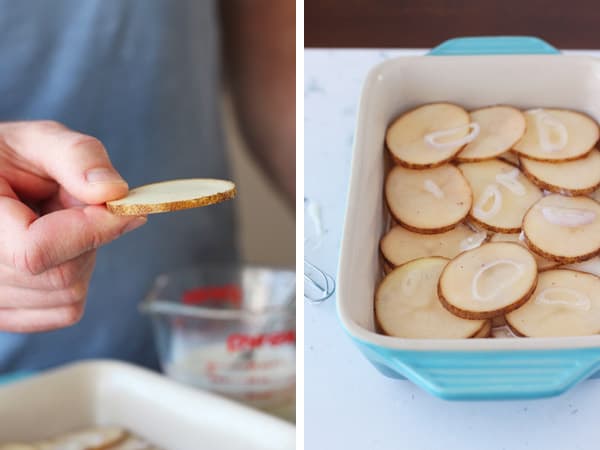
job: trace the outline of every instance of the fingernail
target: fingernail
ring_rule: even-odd
[[[138,228],[147,223],[147,218],[143,216],[141,216],[128,223],[123,229],[121,233],[121,235],[125,234]]]
[[[86,171],[85,176],[87,182],[92,184],[113,183],[125,183],[125,181],[117,172],[112,169],[106,168],[97,168]]]

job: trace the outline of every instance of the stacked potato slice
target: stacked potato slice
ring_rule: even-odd
[[[455,338],[529,336],[534,337],[600,334],[600,152],[595,147],[599,137],[598,124],[588,116],[571,110],[539,109],[523,111],[507,106],[491,106],[468,112],[456,104],[436,103],[422,106],[403,114],[390,125],[386,137],[386,145],[395,164],[386,177],[384,192],[393,223],[379,242],[386,274],[375,293],[375,317],[381,332],[393,336],[407,338]]]

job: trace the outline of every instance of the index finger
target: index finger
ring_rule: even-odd
[[[127,184],[113,166],[106,150],[101,142],[94,137],[71,130],[59,123],[50,121],[33,121],[31,122],[14,122],[0,125],[0,130],[5,141],[26,163],[30,165],[29,169],[43,176],[53,179],[77,199],[90,204],[100,204],[126,196],[128,189]]]

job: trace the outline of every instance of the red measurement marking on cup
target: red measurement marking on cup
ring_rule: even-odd
[[[274,333],[253,335],[235,334],[231,334],[227,339],[227,347],[228,351],[232,352],[255,349],[265,345],[274,346],[278,346],[291,343],[295,343],[295,330],[288,330]]]
[[[198,288],[187,291],[183,293],[182,300],[183,304],[196,305],[206,303],[213,301],[230,303],[235,306],[241,305],[242,295],[241,288],[237,285],[224,285],[222,286],[214,286]]]

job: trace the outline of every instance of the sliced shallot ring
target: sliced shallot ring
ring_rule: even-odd
[[[480,246],[487,240],[488,236],[487,232],[483,231],[478,231],[474,235],[467,237],[460,242],[459,247],[460,251],[467,251],[476,248]]]
[[[443,192],[438,185],[434,181],[430,179],[426,179],[424,182],[424,189],[429,192],[435,197],[438,199],[441,199],[445,197]]]
[[[540,304],[544,304],[553,305],[551,304],[563,305],[569,307],[586,311],[591,310],[591,301],[588,296],[576,290],[562,287],[551,287],[544,289],[535,297],[534,302]],[[551,292],[555,292],[566,293],[575,297],[575,301],[573,302],[561,299],[551,299],[546,296]]]
[[[520,173],[519,168],[515,168],[511,172],[505,173],[498,173],[495,178],[498,183],[502,185],[516,195],[520,196],[524,196],[526,192],[525,186],[520,182],[517,179]]]
[[[541,190],[517,170],[515,166],[498,159],[493,159],[468,163],[462,163],[458,166],[470,185],[473,195],[473,206],[470,212],[470,220],[476,223],[481,227],[495,232],[508,233],[516,233],[520,232],[522,220],[526,212],[542,195]],[[524,194],[516,182],[524,188]]]
[[[486,218],[490,218],[495,216],[499,211],[502,205],[502,195],[497,185],[491,184],[486,187],[481,196],[478,202],[474,207],[474,211],[479,217]],[[484,208],[485,204],[489,201],[492,196],[493,198],[493,203],[490,209],[485,210]]]
[[[567,129],[563,123],[543,110],[538,109],[528,111],[527,113],[536,115],[538,135],[542,151],[547,152],[552,152],[561,151],[566,145],[568,141],[568,133]],[[550,139],[550,134],[548,128],[554,128],[558,133],[559,137],[559,141],[557,144],[553,144]]]
[[[433,148],[443,150],[465,145],[473,141],[479,135],[480,127],[476,122],[471,122],[469,124],[449,129],[432,132],[424,136],[424,140],[426,144]],[[453,135],[466,127],[470,128],[470,131],[467,135],[461,138],[451,141],[441,143],[435,141],[437,139]]]
[[[510,285],[520,278],[524,270],[523,265],[511,259],[500,259],[487,263],[483,264],[473,277],[471,287],[472,296],[476,300],[484,302],[494,300],[498,293],[503,290],[506,286]],[[517,269],[517,274],[496,285],[496,289],[486,296],[480,295],[478,288],[478,282],[481,275],[488,270],[500,264],[506,264],[511,265]]]
[[[570,227],[579,227],[593,223],[596,218],[596,212],[584,209],[553,206],[546,206],[542,208],[542,215],[547,221],[555,225]]]

